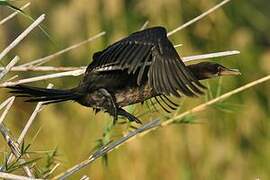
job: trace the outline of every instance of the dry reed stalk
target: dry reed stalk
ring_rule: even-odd
[[[15,75],[6,80],[7,81],[12,81],[20,76],[17,75]]]
[[[33,65],[38,66],[39,66],[45,63],[46,63],[51,60],[51,59],[56,57],[62,54],[79,47],[85,44],[97,39],[102,36],[105,35],[105,32],[100,32],[102,33],[99,33],[94,36],[93,36],[88,39],[78,43],[66,48],[59,51],[48,56],[31,61],[31,62],[20,65],[20,67],[35,66]]]
[[[42,177],[47,177],[51,175],[61,164],[62,163],[58,163],[47,173]]]
[[[31,178],[23,176],[16,175],[9,173],[0,172],[0,178],[11,180],[40,180],[42,179]]]
[[[25,136],[33,122],[36,117],[41,110],[42,108],[42,104],[44,103],[41,102],[37,103],[37,104],[34,110],[26,124],[17,141],[20,145],[22,143]],[[49,84],[47,87],[47,89],[51,89],[53,86],[53,84]]]
[[[178,44],[174,45],[174,48],[177,48],[183,46],[183,44]]]
[[[22,79],[17,81],[11,82],[5,82],[0,84],[0,87],[14,86],[15,85],[27,83],[39,81],[44,80],[50,79],[63,77],[68,76],[77,76],[81,75],[84,71],[85,70],[74,70],[76,71],[71,71],[58,73],[45,75],[35,77],[31,78]]]
[[[19,13],[21,13],[17,10],[5,18],[0,21],[0,25],[4,24],[6,22],[14,17]],[[29,1],[28,3],[21,7],[19,8],[22,10],[23,10],[29,6],[30,6],[31,3]]]
[[[14,101],[15,97],[11,97],[7,99],[2,103],[0,105],[0,110],[1,110],[5,107],[6,107],[7,104],[11,102],[9,101]],[[0,121],[0,125],[1,123],[3,121]]]
[[[22,41],[30,32],[42,22],[45,18],[45,14],[43,14],[38,18],[26,29],[8,46],[1,52],[0,57],[0,62],[4,56],[12,49]]]
[[[184,57],[181,59],[185,62],[200,60],[208,59],[213,58],[222,57],[234,55],[240,54],[240,51],[234,50],[230,51],[217,52],[211,53],[199,55],[195,55],[186,57]]]
[[[149,23],[149,20],[145,21],[145,22],[139,30],[143,30],[146,29]]]
[[[12,68],[16,65],[20,58],[17,56],[15,56],[6,67],[5,66],[0,74],[0,81],[11,69]]]
[[[52,178],[52,179],[56,179],[63,180],[70,176],[84,167],[85,167],[100,157],[113,150],[117,148],[131,138],[141,133],[154,127],[155,127],[159,126],[160,122],[159,120],[153,120],[155,121],[151,121],[143,125],[137,129],[128,133],[126,136],[124,136],[117,140],[104,146],[99,149],[94,153],[87,159],[80,163],[76,165],[64,172]]]
[[[38,102],[34,110],[26,124],[23,129],[17,141],[17,142],[20,146],[21,144],[22,143],[24,138],[28,131],[35,119],[37,115],[41,110],[43,102],[42,104],[42,102]],[[13,154],[10,154],[7,159],[7,163],[10,163],[13,159],[14,158]],[[53,86],[53,84],[50,84],[46,87],[48,88],[52,88]],[[29,156],[28,157],[29,159]]]
[[[182,25],[167,33],[167,36],[170,36],[179,31],[198,21],[200,20],[211,13],[218,9],[224,5],[231,1],[232,0],[225,0],[223,1],[207,11],[198,16],[193,19]]]
[[[55,71],[59,72],[64,71],[70,71],[83,69],[87,68],[85,66],[77,67],[63,67],[59,66],[61,67],[47,66],[26,66],[28,67],[14,66],[16,67],[12,67],[10,71],[20,72],[29,71],[41,71],[39,72],[46,71]],[[0,71],[3,71],[5,68],[4,67],[0,67]]]
[[[18,158],[18,162],[23,164],[23,163],[27,162],[22,158],[21,157],[21,152],[20,148],[18,144],[13,138],[10,134],[8,129],[7,129],[3,123],[1,124],[0,125],[0,131],[6,142],[10,149],[12,154],[17,158]],[[27,165],[22,165],[23,169],[27,176],[31,177],[35,177],[34,176],[31,170]]]
[[[12,105],[14,102],[15,98],[14,96],[9,98],[0,105],[0,109],[3,109],[1,108],[6,107],[4,111],[0,117],[0,125],[1,125],[6,116]]]
[[[7,104],[5,109],[0,118],[0,131],[5,140],[11,151],[15,156],[15,157],[20,158],[21,156],[21,154],[19,146],[13,139],[11,135],[9,134],[9,130],[7,129],[3,123],[2,123],[10,109],[14,102],[15,98],[14,96],[8,99],[9,100],[8,104]],[[29,167],[25,165],[24,167],[23,165],[23,169],[28,176],[30,177],[34,177],[32,172],[30,168]],[[21,163],[25,163],[25,160],[23,159],[19,159],[20,164]]]
[[[81,177],[80,180],[89,180],[91,179],[87,176],[85,175]]]

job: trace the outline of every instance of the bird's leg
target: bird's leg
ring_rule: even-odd
[[[107,99],[102,103],[104,103],[103,106],[109,114],[113,116],[113,124],[115,124],[118,118],[118,115],[125,117],[130,121],[135,121],[137,123],[142,124],[140,120],[136,117],[129,113],[123,109],[117,106],[115,99],[115,97],[110,94],[107,90],[102,88],[98,90],[99,93]]]
[[[119,108],[118,109],[118,115],[120,115],[126,117],[129,121],[133,122],[131,121],[135,121],[137,123],[142,124],[142,123],[138,118],[124,110],[125,109]]]
[[[113,123],[115,124],[118,118],[118,112],[117,112],[118,110],[115,99],[107,90],[102,88],[102,89],[97,90],[106,98],[106,104],[104,104],[104,108],[106,109],[109,114],[113,116]]]

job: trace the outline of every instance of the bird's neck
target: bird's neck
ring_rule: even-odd
[[[208,76],[210,75],[206,73],[202,70],[202,69],[197,66],[197,64],[191,64],[193,65],[189,65],[186,67],[190,70],[197,80],[202,80],[212,78]]]

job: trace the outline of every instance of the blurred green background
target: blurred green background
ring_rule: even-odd
[[[270,179],[270,83],[266,82],[228,99],[219,106],[214,106],[194,116],[196,124],[176,124],[162,128],[147,135],[130,142],[109,154],[107,167],[100,159],[76,174],[72,179],[77,179],[87,174],[93,179],[123,179],[127,180],[146,179]],[[35,18],[44,12],[47,16],[43,24],[57,44],[52,44],[40,30],[36,29],[3,60],[5,66],[16,54],[21,57],[20,64],[45,56],[83,40],[102,31],[106,31],[106,35],[88,44],[54,59],[45,65],[62,66],[83,66],[91,62],[91,57],[93,53],[102,49],[111,43],[139,29],[146,20],[150,21],[149,26],[162,25],[170,31],[220,2],[215,0],[108,0],[41,0],[32,2],[30,7],[24,11]],[[270,0],[239,0],[232,1],[221,9],[170,37],[174,45],[182,42],[183,46],[177,49],[181,56],[185,56],[234,49],[241,51],[240,55],[223,58],[211,59],[230,67],[239,68],[243,76],[218,79],[214,79],[204,83],[209,85],[214,97],[219,86],[224,93],[270,73]],[[39,114],[25,140],[26,145],[31,143],[30,151],[37,152],[57,149],[57,162],[61,162],[61,166],[56,170],[56,174],[87,158],[112,120],[107,114],[101,113],[95,115],[92,110],[73,103],[63,103],[48,106]],[[4,122],[17,138],[34,108],[36,104],[24,103],[22,99],[17,99]],[[32,22],[20,15],[0,27],[0,52]],[[49,82],[54,83],[55,88],[66,88],[75,86],[81,78],[68,77],[59,79],[44,81],[31,84],[45,87]],[[182,104],[179,113],[205,101],[206,97],[196,98],[184,98],[180,100]],[[112,129],[111,140],[119,138],[128,131],[127,125],[118,125]],[[155,118],[162,117],[163,113],[148,113],[140,118],[145,122]],[[23,72],[22,73],[10,73],[10,76],[18,74],[20,78],[31,77],[47,73]],[[0,137],[0,162],[4,161],[4,155],[8,148]],[[0,20],[13,12],[5,7],[0,7]],[[6,90],[1,89],[1,102],[9,96]],[[135,116],[142,113],[144,109],[137,105],[134,111]],[[12,2],[19,7],[28,1]],[[41,166],[47,162],[43,159],[38,162]]]

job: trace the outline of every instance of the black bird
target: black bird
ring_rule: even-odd
[[[166,29],[162,27],[153,27],[132,34],[125,38],[109,46],[102,51],[98,52],[93,55],[93,60],[87,68],[85,73],[83,79],[77,87],[70,89],[63,90],[55,89],[49,89],[19,85],[7,88],[12,89],[10,93],[14,93],[18,96],[28,97],[28,102],[43,102],[46,104],[55,103],[72,100],[77,102],[84,106],[91,107],[98,111],[102,110],[109,113],[116,121],[119,116],[124,116],[130,121],[141,123],[139,119],[124,110],[122,107],[140,102],[142,103],[147,99],[160,97],[162,102],[157,102],[166,110],[169,108],[173,110],[177,105],[169,99],[170,95],[178,97],[185,96],[197,96],[203,94],[204,87],[199,81],[217,76],[228,75],[238,75],[240,71],[227,68],[216,63],[206,62],[185,66],[172,44],[167,37]]]

